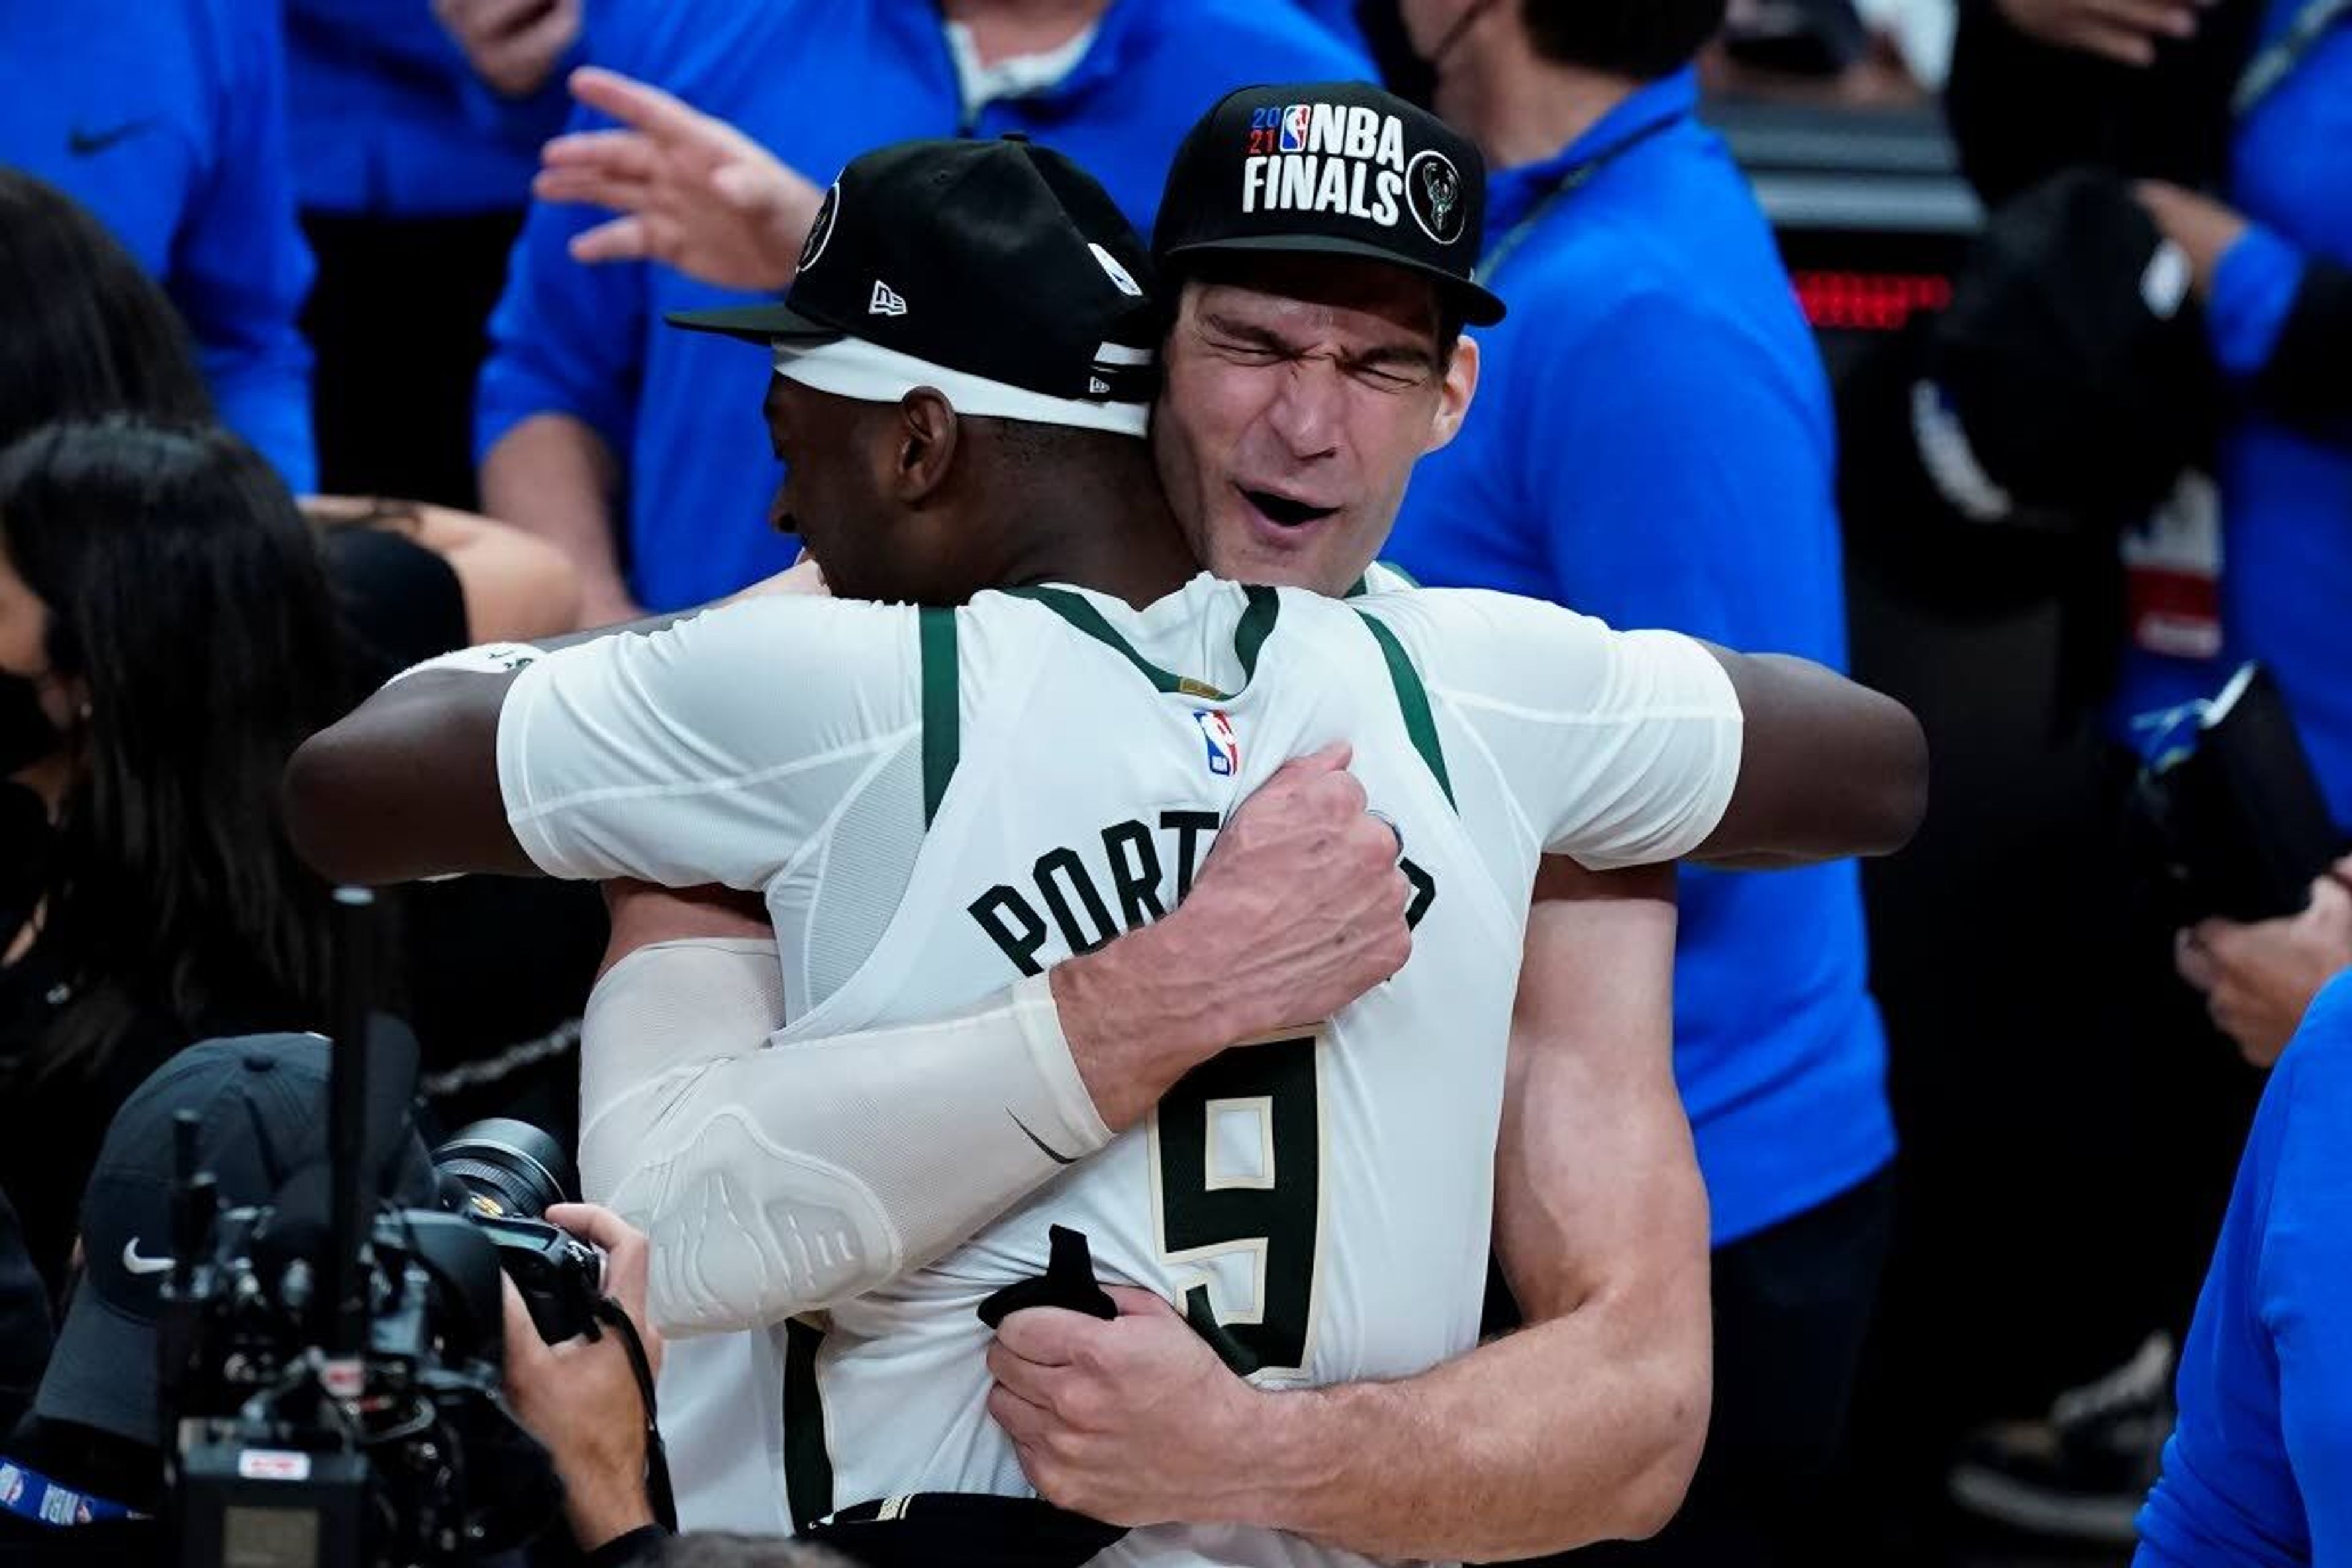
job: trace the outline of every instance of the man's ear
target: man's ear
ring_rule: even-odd
[[[941,393],[930,387],[918,387],[906,394],[898,406],[898,443],[889,480],[897,500],[908,506],[918,506],[936,495],[947,482],[961,439],[959,416]]]
[[[1433,452],[1448,445],[1457,433],[1473,403],[1479,377],[1480,359],[1477,342],[1465,333],[1457,339],[1454,352],[1442,379],[1439,403],[1433,417],[1430,437],[1423,454]]]

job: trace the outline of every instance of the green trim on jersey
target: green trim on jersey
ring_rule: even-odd
[[[1146,660],[1089,601],[1070,590],[1047,586],[1032,586],[1009,590],[1016,595],[1031,598],[1061,616],[1076,630],[1120,654],[1160,692],[1220,701],[1229,700],[1239,692],[1225,692],[1203,681],[1173,674]],[[1251,585],[1244,590],[1249,602],[1234,629],[1234,653],[1244,671],[1244,686],[1254,677],[1259,654],[1278,616],[1280,598],[1273,589]]]
[[[1378,643],[1396,692],[1408,736],[1436,780],[1448,801],[1458,811],[1428,697],[1422,678],[1395,634],[1375,616],[1356,611]]]
[[[789,1511],[797,1533],[833,1513],[835,1479],[827,1441],[820,1386],[814,1363],[824,1332],[798,1318],[785,1321],[783,1470]]]
[[[1412,574],[1392,563],[1384,560],[1374,563],[1375,567],[1399,579],[1405,587],[1417,590],[1424,586]],[[1344,600],[1364,595],[1374,591],[1371,586],[1369,569],[1341,596]]]
[[[1274,629],[1279,612],[1279,596],[1273,589],[1258,586],[1250,586],[1244,589],[1249,604],[1235,627],[1234,651],[1243,669],[1244,685],[1253,679],[1264,644]]]
[[[928,608],[919,611],[919,644],[920,669],[924,813],[927,828],[934,820],[960,759],[959,660],[956,611]]]

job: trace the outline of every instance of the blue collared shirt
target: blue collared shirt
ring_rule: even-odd
[[[2162,1475],[2137,1521],[2142,1542],[2134,1568],[2206,1568],[2213,1563],[2282,1568],[2352,1562],[2352,974],[2336,978],[2315,1000],[2265,1088],[2179,1369],[2177,1429],[2164,1449]]]
[[[1419,468],[1389,553],[1426,584],[1496,588],[1555,601],[1623,626],[1670,626],[1746,650],[1794,653],[1842,668],[1846,652],[1831,399],[1824,372],[1764,219],[1722,142],[1693,119],[1696,80],[1687,71],[1646,87],[1551,161],[1501,172],[1490,183],[1488,254],[1507,253],[1489,282],[1509,304],[1505,321],[1475,333],[1483,352],[1481,387],[1459,437]],[[1765,876],[1685,871],[1676,963],[1675,1063],[1722,1245],[1815,1206],[1879,1171],[1894,1152],[1880,1018],[1868,994],[1858,876],[1849,862]],[[1546,205],[1567,174],[1606,155],[1587,184]]]
[[[541,140],[560,127],[564,111],[559,65],[534,123],[529,106],[504,106],[478,80],[458,47],[421,0],[287,0],[290,121],[298,194],[302,208],[346,216],[426,217],[520,210],[526,203]]]
[[[297,326],[313,268],[297,221],[286,143],[282,47],[277,5],[250,0],[85,0],[70,5],[15,5],[0,7],[0,159],[61,188],[93,211],[167,291],[187,322],[220,416],[264,454],[298,491],[316,484],[309,389],[310,352]]]
[[[1062,82],[1031,98],[989,104],[972,125],[961,125],[960,85],[936,7],[920,0],[611,0],[590,12],[589,58],[656,83],[743,129],[813,180],[824,184],[855,154],[901,138],[1022,132],[1077,159],[1147,234],[1171,157],[1184,131],[1227,89],[1255,81],[1363,77],[1370,67],[1290,5],[1235,0],[1114,0],[1084,57]],[[698,284],[657,265],[583,267],[569,258],[565,242],[602,216],[583,209],[534,206],[514,256],[478,400],[478,450],[485,453],[520,420],[545,411],[574,416],[596,429],[621,459],[628,479],[625,536],[630,584],[642,604],[660,611],[718,597],[790,563],[795,547],[769,530],[765,512],[781,477],[759,411],[769,363],[746,344],[663,327],[664,312],[741,302],[752,297]]]
[[[2167,709],[2215,693],[2243,659],[2260,658],[2276,674],[2337,822],[2352,829],[2352,639],[2345,628],[2352,595],[2352,451],[2248,410],[2226,432],[2217,458],[2222,515],[2221,653],[2209,661],[2129,653],[2117,704],[2119,718]],[[2207,314],[2213,346],[2223,369],[2242,385],[2268,364],[2312,256],[2352,267],[2352,18],[2336,22],[2295,70],[2236,128],[2227,198],[2253,226],[2219,263]],[[2275,37],[2300,6],[2300,0],[2270,0],[2263,37]]]

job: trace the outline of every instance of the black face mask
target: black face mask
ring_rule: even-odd
[[[0,675],[0,775],[8,774],[55,752],[65,738],[49,721],[40,707],[33,684],[14,676]]]
[[[1357,0],[1356,21],[1369,48],[1381,81],[1388,90],[1420,107],[1429,108],[1434,96],[1435,71],[1429,62],[1415,50],[1402,17],[1399,0]]]

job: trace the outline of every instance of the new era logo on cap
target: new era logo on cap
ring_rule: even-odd
[[[885,282],[877,279],[874,283],[868,307],[868,314],[896,317],[907,315],[908,308],[906,300]]]

